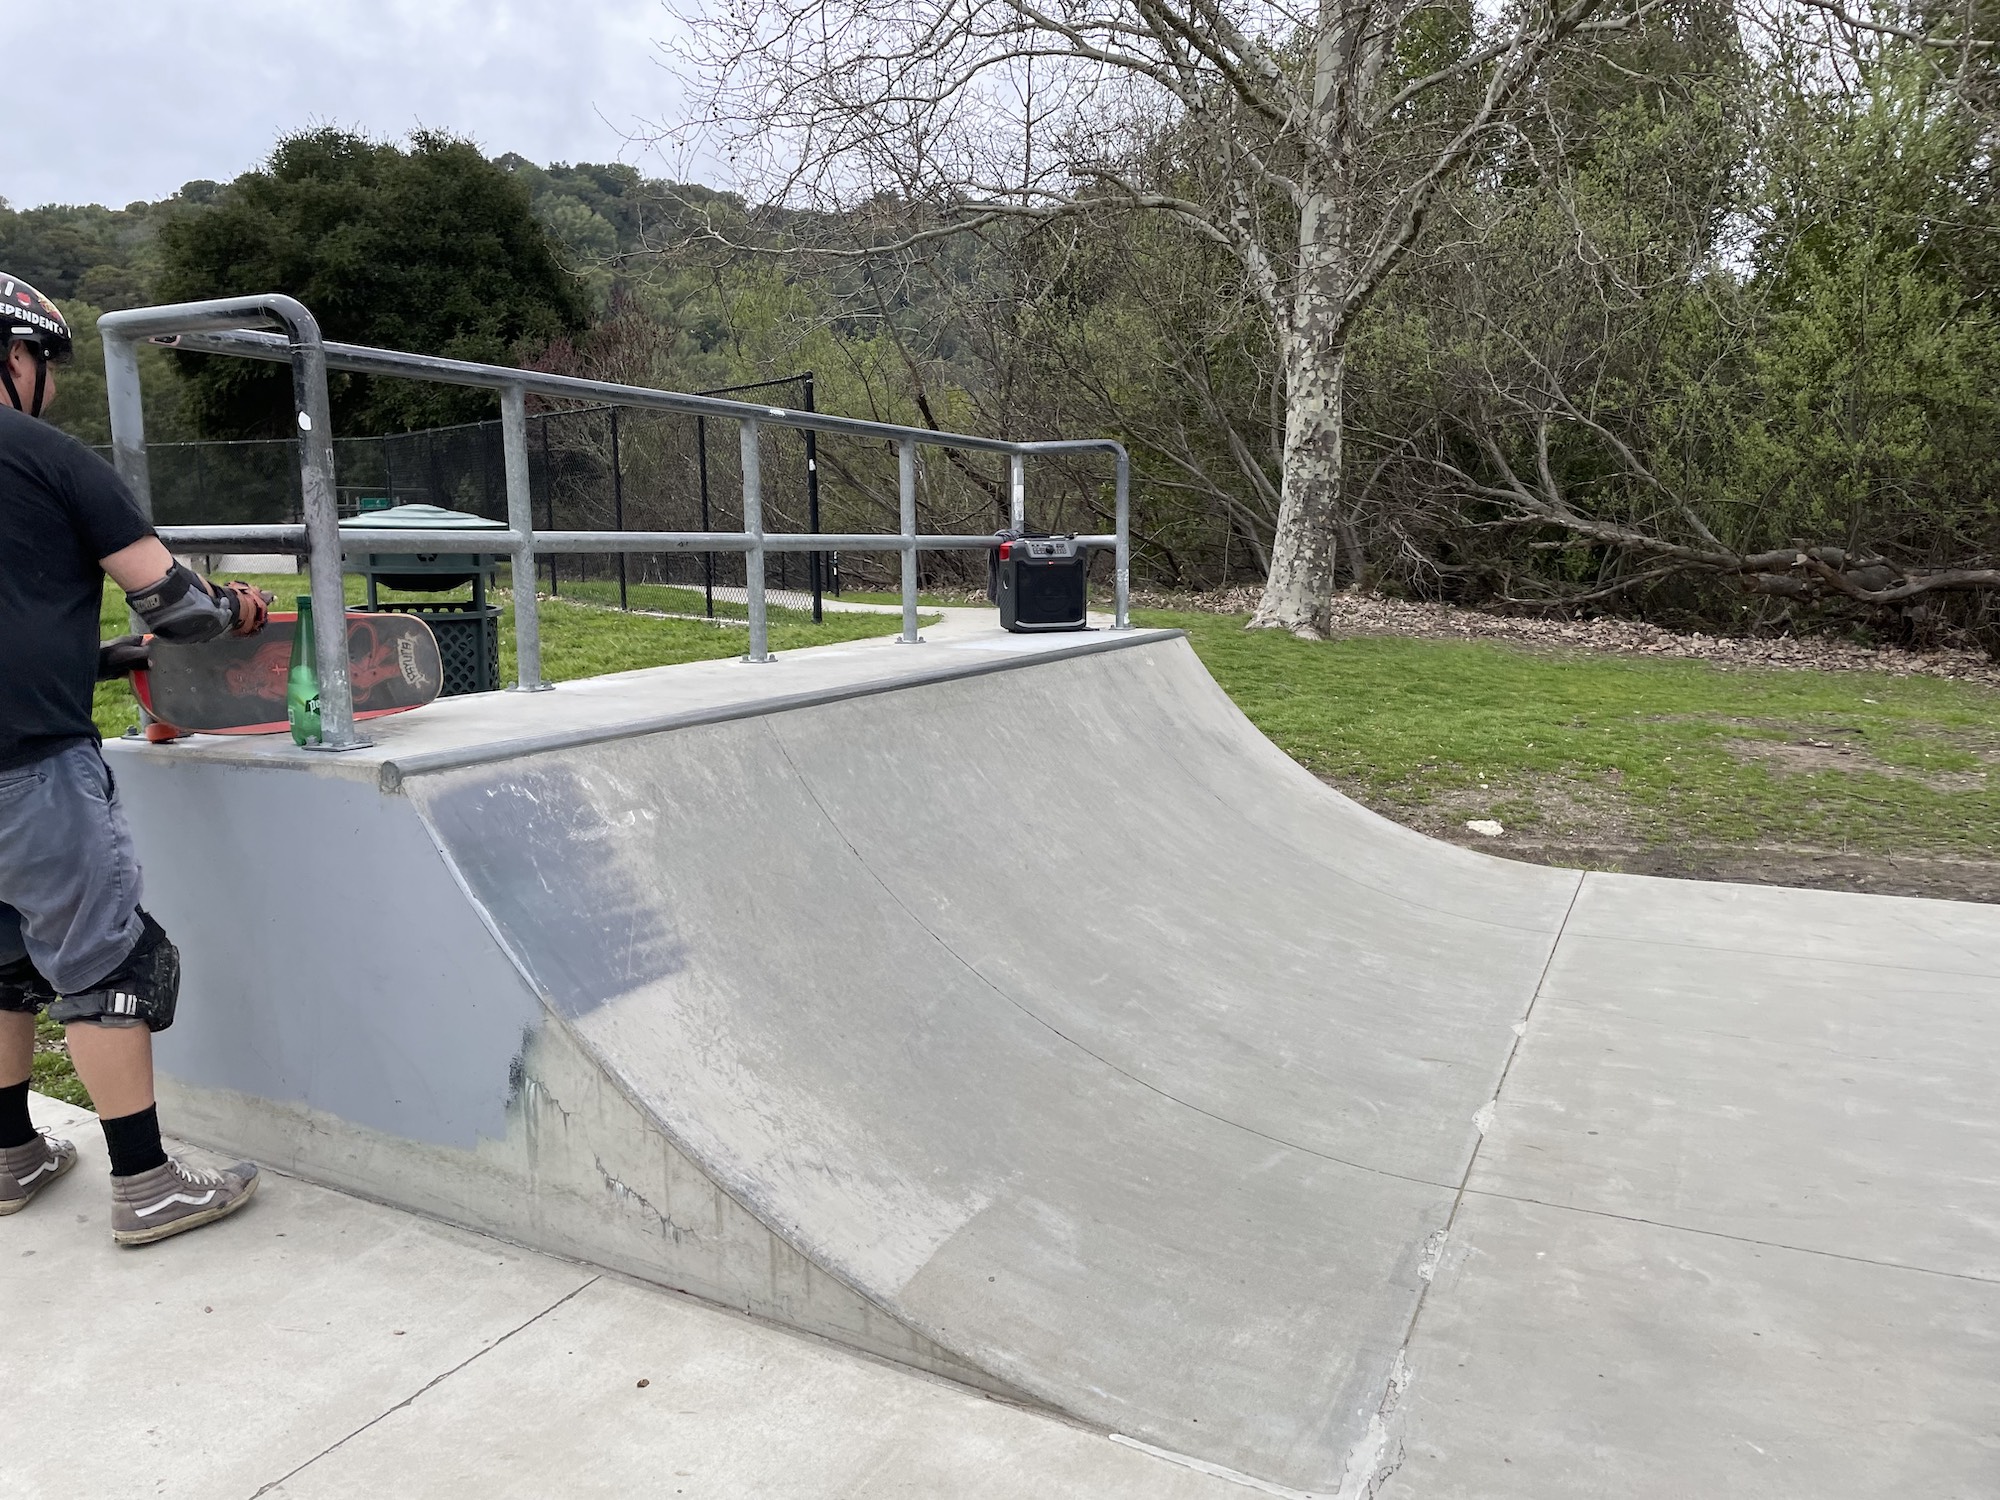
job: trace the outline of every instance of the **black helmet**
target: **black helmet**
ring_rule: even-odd
[[[47,363],[67,361],[74,347],[69,325],[54,304],[26,282],[0,272],[0,385],[4,385],[6,396],[16,408],[38,417],[44,402]],[[24,403],[4,358],[16,341],[27,344],[37,356],[37,368],[32,401]]]

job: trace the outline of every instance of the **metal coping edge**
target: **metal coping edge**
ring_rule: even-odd
[[[1186,631],[1175,628],[1136,627],[1104,634],[1103,638],[1021,655],[949,664],[891,677],[695,709],[666,712],[592,728],[552,732],[454,749],[424,752],[379,763],[378,784],[382,793],[397,793],[409,778],[463,769],[589,745],[776,714],[1113,651],[1186,638]]]

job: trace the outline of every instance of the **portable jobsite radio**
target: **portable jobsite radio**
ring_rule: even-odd
[[[1013,633],[1086,630],[1086,580],[1089,550],[1073,536],[1003,532],[994,557],[990,595],[999,606],[1002,628]]]

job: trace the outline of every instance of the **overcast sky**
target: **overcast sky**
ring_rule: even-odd
[[[675,24],[655,0],[148,0],[5,0],[15,63],[8,69],[6,150],[0,153],[0,194],[16,209],[51,202],[123,204],[166,196],[190,179],[227,180],[259,163],[282,132],[328,123],[380,136],[400,136],[420,125],[472,136],[490,155],[512,150],[538,162],[629,160],[652,176],[672,169],[625,140],[647,119],[678,119],[680,91],[654,46]]]

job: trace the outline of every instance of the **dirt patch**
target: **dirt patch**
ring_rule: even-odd
[[[1940,792],[1978,791],[1988,783],[1984,772],[1923,772],[1885,762],[1870,754],[1863,744],[1844,738],[1809,737],[1788,741],[1757,739],[1730,739],[1719,742],[1737,760],[1761,763],[1788,775],[1833,772],[1850,774],[1871,773],[1919,784]]]
[[[1775,843],[1713,845],[1651,843],[1641,839],[1613,772],[1594,784],[1556,776],[1535,783],[1440,789],[1424,802],[1393,801],[1320,778],[1379,813],[1429,836],[1506,858],[1543,865],[1665,877],[1855,891],[2000,904],[2000,860],[1975,860],[1923,854],[1880,854]],[[1854,771],[1855,761],[1830,742],[1794,745],[1748,740],[1747,745],[1832,757],[1831,769]],[[1504,831],[1495,838],[1469,828],[1470,821],[1488,819],[1498,822]],[[1917,775],[1896,767],[1882,767],[1889,774]],[[1827,769],[1815,759],[1802,769]],[[1917,776],[1934,786],[1942,778]],[[1973,775],[1972,786],[1982,785],[1985,778]]]
[[[1363,799],[1372,809],[1425,834],[1488,848],[1525,837],[1558,843],[1638,843],[1626,801],[1617,789],[1617,772],[1611,772],[1600,785],[1565,777],[1552,777],[1529,783],[1495,782],[1488,785],[1438,789],[1424,802],[1401,802],[1372,797]],[[1497,821],[1504,830],[1498,838],[1470,832],[1466,825],[1475,820]]]
[[[1579,620],[1500,616],[1454,606],[1344,592],[1332,601],[1330,624],[1333,636],[1387,635],[1450,640],[1497,640],[1539,648],[1706,661],[1727,668],[1767,668],[1801,670],[1866,670],[1902,677],[1926,676],[2000,687],[2000,661],[1980,651],[1948,648],[1918,652],[1892,647],[1871,647],[1823,637],[1738,637],[1676,632],[1641,622],[1607,618]],[[1135,591],[1133,606],[1227,614],[1249,613],[1257,606],[1257,589],[1235,589],[1204,594],[1172,594]]]

